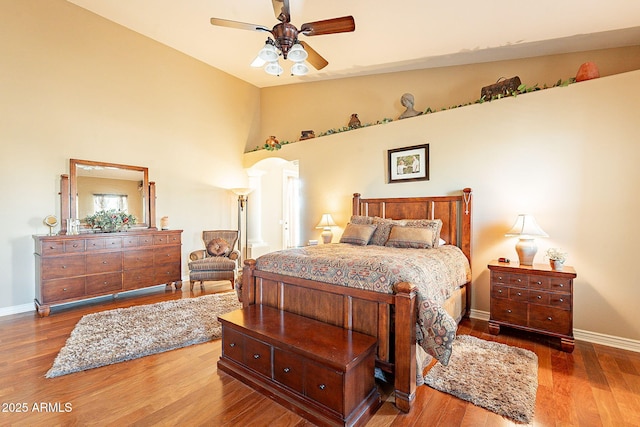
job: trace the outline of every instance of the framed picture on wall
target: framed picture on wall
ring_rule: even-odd
[[[389,150],[388,151],[388,183],[424,180],[429,180],[429,144],[425,144]]]

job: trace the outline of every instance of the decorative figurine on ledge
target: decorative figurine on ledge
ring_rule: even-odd
[[[414,96],[410,93],[404,93],[401,98],[401,103],[406,109],[399,117],[399,119],[402,119],[417,116],[423,113],[414,109]]]
[[[358,117],[357,113],[352,113],[348,125],[350,128],[355,129],[361,127],[361,123]]]

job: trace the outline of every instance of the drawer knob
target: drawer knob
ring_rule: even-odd
[[[564,300],[565,299],[561,298],[560,297],[559,302],[564,302]]]
[[[503,280],[502,276],[498,276],[498,280]]]
[[[517,281],[519,284],[522,280],[518,278]]]
[[[540,299],[543,297],[540,295],[538,295],[537,298]]]
[[[326,389],[326,385],[325,384],[321,384],[317,387],[319,387],[319,389],[324,390]]]
[[[78,247],[78,244],[73,244],[74,249],[76,247]]]
[[[290,368],[287,367],[282,370],[286,373],[289,373],[290,372]]]
[[[254,359],[259,359],[260,358],[260,354],[254,354]]]
[[[107,264],[107,261],[104,261],[101,263],[106,264]]]
[[[552,317],[548,316],[550,317],[547,317],[547,320],[552,321]]]
[[[230,343],[229,346],[233,348],[234,347],[237,345],[234,343]]]
[[[559,283],[559,287],[563,287],[565,285],[561,283],[560,285]]]
[[[536,283],[537,285],[541,285],[543,283],[541,281],[537,281]]]
[[[504,291],[501,289],[497,291],[499,292],[497,293],[501,293]]]
[[[67,267],[68,266],[64,265],[63,264],[62,269],[66,269]]]
[[[507,309],[507,313],[512,313],[512,310],[511,309]]]
[[[518,292],[517,295],[520,296],[522,295],[521,292]]]
[[[63,288],[63,292],[64,290],[66,293],[67,289],[68,288]]]

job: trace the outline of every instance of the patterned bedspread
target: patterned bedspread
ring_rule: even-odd
[[[457,246],[445,245],[435,249],[420,249],[394,248],[374,245],[360,246],[339,243],[283,250],[266,254],[256,259],[257,269],[270,272],[333,284],[386,293],[393,293],[393,284],[404,281],[414,284],[417,288],[418,319],[417,324],[417,342],[431,355],[445,365],[448,364],[457,327],[456,323],[443,308],[441,304],[459,287],[470,281],[471,277],[470,267],[467,259]]]

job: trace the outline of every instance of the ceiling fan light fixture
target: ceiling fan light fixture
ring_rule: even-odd
[[[267,62],[272,62],[277,61],[279,55],[277,50],[275,46],[267,41],[264,46],[260,51],[258,55],[259,58]]]
[[[297,62],[292,65],[291,70],[291,74],[297,76],[301,76],[305,75],[309,72],[309,68],[302,62]]]
[[[267,64],[264,68],[265,72],[271,75],[278,76],[283,72],[283,68],[280,65],[278,61],[268,62]]]
[[[288,53],[287,58],[294,62],[301,62],[306,60],[308,56],[308,54],[300,43],[295,43],[291,48]]]

